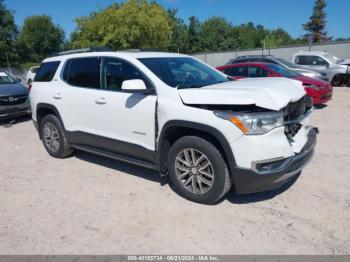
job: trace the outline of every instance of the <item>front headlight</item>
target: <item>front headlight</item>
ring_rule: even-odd
[[[258,135],[266,133],[275,128],[283,125],[283,117],[282,112],[270,112],[248,113],[233,113],[227,112],[217,111],[213,113],[219,117],[223,119],[227,120],[236,125],[244,134],[251,135]]]
[[[304,84],[304,88],[307,88],[315,90],[321,90],[321,88],[315,85],[309,84]]]

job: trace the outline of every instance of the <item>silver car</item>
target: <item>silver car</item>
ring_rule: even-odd
[[[279,65],[299,74],[310,77],[315,78],[322,79],[320,80],[328,81],[328,77],[326,72],[323,70],[308,68],[307,67],[294,64],[285,59],[276,57],[271,55],[248,55],[246,56],[240,56],[236,58],[229,60],[227,64],[241,63],[250,62],[257,62],[270,63]]]
[[[27,88],[20,84],[20,79],[15,79],[8,74],[8,73],[4,71],[0,71],[0,121],[10,117],[16,117],[21,115],[25,115],[30,113],[29,92]]]
[[[337,86],[343,85],[345,84],[349,85],[350,75],[350,59],[343,60],[338,58],[327,52],[321,51],[312,51],[308,52],[304,51],[301,51],[292,55],[292,62],[298,65],[308,66],[314,68],[318,70],[325,70],[332,85]]]

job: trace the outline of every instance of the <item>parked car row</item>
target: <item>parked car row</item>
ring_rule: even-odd
[[[272,77],[284,77],[294,79],[302,82],[304,88],[307,93],[313,100],[313,105],[318,105],[323,104],[331,100],[333,91],[333,87],[328,82],[315,78],[308,77],[291,70],[276,64],[266,63],[259,62],[261,63],[237,63],[223,66],[216,68],[235,79],[251,78]]]
[[[272,56],[273,55],[255,55],[241,56],[229,60],[227,64],[254,62],[270,63],[280,65],[289,70],[308,77],[317,78],[330,82],[334,86],[338,86],[345,85],[350,86],[350,59],[345,59],[343,60],[336,57],[327,52],[321,51],[300,51],[292,55],[291,62],[285,59]]]

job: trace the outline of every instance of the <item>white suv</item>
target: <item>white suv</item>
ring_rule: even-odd
[[[90,49],[62,53],[44,60],[35,78],[30,96],[33,120],[46,149],[53,157],[62,158],[72,154],[74,149],[82,150],[156,170],[163,176],[167,176],[175,191],[185,198],[202,203],[213,203],[219,200],[233,185],[237,193],[249,193],[269,190],[279,187],[297,175],[312,157],[316,141],[317,129],[308,125],[308,116],[312,109],[311,99],[306,96],[300,81],[281,78],[252,79],[232,81],[224,74],[194,58],[185,55],[157,52],[128,51],[118,52]]]

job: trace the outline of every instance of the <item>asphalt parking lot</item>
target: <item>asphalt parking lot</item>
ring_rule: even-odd
[[[276,191],[245,196],[239,196],[232,192],[221,203],[211,206],[192,203],[176,195],[167,185],[162,186],[155,172],[81,152],[68,159],[60,160],[49,157],[39,139],[31,121],[23,120],[10,127],[0,126],[0,254],[208,254],[350,254],[350,246],[350,88],[335,88],[333,100],[325,108],[315,110],[311,122],[320,129],[317,151],[313,160],[297,180]]]

